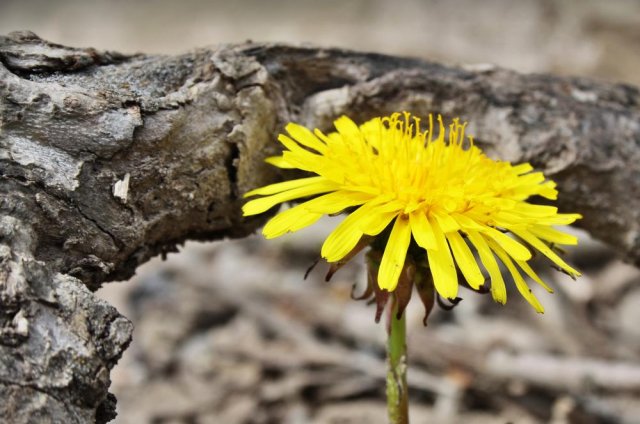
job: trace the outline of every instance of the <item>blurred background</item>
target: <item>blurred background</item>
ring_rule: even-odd
[[[142,266],[131,281],[106,285],[98,294],[113,304],[136,324],[133,343],[114,371],[112,391],[118,396],[118,424],[291,423],[385,423],[384,382],[384,325],[375,325],[373,307],[350,299],[352,285],[365,282],[361,257],[335,275],[331,283],[324,283],[325,264],[320,263],[304,281],[305,270],[317,259],[321,243],[338,218],[330,218],[303,232],[269,242],[259,237],[203,244],[189,243],[163,261],[157,258]],[[0,34],[25,28],[48,40],[64,44],[134,53],[177,54],[197,47],[250,40],[341,47],[417,57],[449,63],[493,63],[523,72],[547,72],[588,77],[640,85],[640,0],[558,0],[452,0],[446,1],[324,0],[148,1],[0,0]],[[553,296],[533,287],[546,309],[545,315],[537,315],[513,289],[507,306],[496,305],[488,297],[462,291],[463,302],[452,311],[435,310],[426,329],[422,326],[422,308],[415,298],[408,310],[412,423],[640,423],[640,271],[619,261],[607,247],[581,234],[582,244],[568,253],[570,261],[585,273],[576,283],[542,263],[538,270],[557,292]]]

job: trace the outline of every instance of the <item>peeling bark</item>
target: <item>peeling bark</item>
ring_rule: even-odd
[[[470,121],[469,130],[490,155],[515,162],[529,161],[559,183],[561,209],[583,213],[582,227],[609,244],[630,261],[640,266],[640,91],[631,86],[541,75],[523,75],[493,67],[450,67],[418,60],[344,51],[274,45],[248,44],[204,49],[178,56],[127,55],[54,45],[24,31],[0,38],[0,340],[0,418],[9,422],[105,422],[113,418],[115,399],[108,394],[109,372],[130,341],[131,323],[91,293],[106,281],[128,279],[139,265],[156,254],[165,254],[187,239],[209,240],[245,236],[262,224],[262,218],[241,218],[242,192],[282,177],[262,161],[279,150],[275,136],[289,120],[328,130],[334,117],[346,113],[357,120],[405,109],[421,115],[433,112]]]

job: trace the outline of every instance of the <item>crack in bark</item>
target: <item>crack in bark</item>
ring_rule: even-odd
[[[116,247],[122,246],[122,243],[117,239],[115,235],[106,228],[101,225],[94,219],[87,215],[83,210],[82,206],[78,205],[75,205],[78,212],[81,216],[89,221],[94,224],[96,228],[97,228],[103,233],[109,236]]]

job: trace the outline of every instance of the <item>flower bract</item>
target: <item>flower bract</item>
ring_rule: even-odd
[[[263,230],[265,238],[272,238],[307,227],[324,215],[348,212],[346,218],[331,232],[322,245],[321,254],[328,262],[341,262],[366,238],[386,237],[377,275],[378,288],[391,292],[395,289],[414,245],[431,273],[436,292],[446,299],[456,299],[460,282],[476,290],[485,284],[484,268],[489,277],[491,294],[497,302],[505,303],[507,291],[500,263],[511,276],[518,290],[535,309],[541,312],[542,307],[525,282],[524,274],[551,291],[530,266],[533,252],[538,252],[569,275],[578,276],[578,272],[558,255],[555,246],[577,244],[577,238],[554,227],[569,224],[580,218],[579,214],[559,213],[557,207],[531,202],[533,196],[555,200],[558,194],[555,183],[526,163],[516,165],[487,157],[465,133],[466,124],[455,119],[446,127],[441,116],[429,115],[427,125],[421,125],[420,119],[407,113],[397,113],[387,117],[379,117],[358,125],[344,115],[334,122],[336,131],[328,134],[293,123],[286,125],[288,135],[280,134],[279,140],[285,148],[282,155],[267,159],[272,165],[282,168],[295,168],[309,172],[310,176],[269,185],[246,193],[246,197],[256,197],[246,203],[243,209],[245,215],[260,214],[282,203],[297,200],[303,202],[281,212],[267,222]]]

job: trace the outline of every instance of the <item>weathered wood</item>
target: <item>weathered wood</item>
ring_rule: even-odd
[[[0,416],[3,421],[28,422],[42,416],[53,422],[105,422],[113,416],[113,399],[107,395],[109,372],[128,344],[132,330],[129,322],[90,293],[106,281],[128,278],[147,258],[173,250],[186,239],[208,240],[248,235],[263,221],[241,218],[242,192],[281,177],[262,160],[278,151],[276,135],[289,120],[329,130],[333,118],[346,112],[356,120],[407,109],[419,115],[434,112],[467,120],[478,143],[494,156],[513,161],[529,161],[559,182],[561,209],[583,213],[582,226],[638,266],[640,262],[640,91],[631,86],[541,75],[523,75],[493,67],[459,68],[411,59],[327,49],[251,44],[204,49],[178,56],[123,55],[54,45],[26,32],[0,37],[0,349]]]

